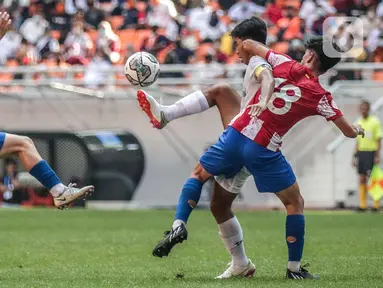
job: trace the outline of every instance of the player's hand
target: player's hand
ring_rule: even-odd
[[[355,129],[358,136],[362,136],[363,139],[365,135],[365,132],[363,128],[359,125],[356,125],[352,127]]]
[[[11,20],[9,14],[6,12],[0,12],[0,39],[8,32],[11,26]]]
[[[253,118],[254,117],[259,117],[267,108],[267,104],[264,102],[259,102],[259,103],[251,105],[250,105],[247,107],[251,109],[250,110],[248,114]]]
[[[376,154],[374,158],[374,164],[378,165],[380,162],[380,155]]]

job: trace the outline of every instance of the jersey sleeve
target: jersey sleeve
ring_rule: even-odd
[[[272,50],[271,49],[267,52],[266,57],[266,61],[274,68],[284,63],[293,61],[289,56],[282,54],[276,53]]]
[[[270,64],[260,57],[254,56],[250,59],[249,66],[250,66],[252,70],[252,73],[257,79],[261,73],[264,69],[268,69],[272,70],[272,68]]]
[[[335,102],[335,101],[331,95],[332,94],[328,94],[323,96],[319,102],[317,107],[317,111],[318,115],[322,116],[328,121],[332,121],[342,116],[343,116],[342,112],[340,111]]]

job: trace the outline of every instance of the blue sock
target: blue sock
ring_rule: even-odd
[[[177,206],[175,216],[175,220],[181,220],[186,223],[187,223],[189,217],[194,207],[193,207],[187,202],[190,200],[195,202],[195,206],[197,204],[200,198],[203,184],[198,180],[194,178],[189,178],[184,185]]]
[[[288,248],[288,253],[289,261],[300,262],[302,257],[304,244],[305,224],[305,220],[304,215],[288,215],[286,219],[286,241]]]
[[[61,183],[61,181],[56,174],[45,160],[42,160],[36,164],[29,172],[32,176],[36,178],[44,187],[50,190],[50,189],[56,185]]]

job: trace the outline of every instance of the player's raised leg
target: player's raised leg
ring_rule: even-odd
[[[240,97],[236,91],[227,84],[217,84],[203,91],[196,91],[188,95],[171,105],[168,106],[159,104],[151,95],[140,89],[137,93],[137,99],[142,109],[148,116],[151,122],[155,128],[160,129],[164,127],[168,123],[173,120],[202,112],[214,106],[218,107],[225,129],[229,123],[240,110]]]
[[[215,278],[218,279],[225,279],[238,276],[245,277],[252,277],[256,271],[256,267],[246,255],[244,247],[242,228],[237,218],[234,214],[231,208],[232,204],[239,192],[242,186],[248,177],[249,173],[246,171],[241,170],[232,180],[232,184],[238,184],[231,187],[241,187],[238,189],[234,188],[231,192],[226,191],[221,185],[215,182],[210,208],[212,213],[215,218],[218,225],[219,234],[227,250],[231,256],[232,260],[229,267],[220,275]]]
[[[93,191],[94,187],[92,186],[88,186],[81,188],[77,188],[70,184],[69,186],[65,186],[45,160],[42,159],[33,142],[29,137],[22,136],[0,132],[0,157],[3,157],[7,155],[17,155],[25,169],[41,183],[45,187],[48,189],[54,198],[54,203],[57,208],[62,209],[76,200],[80,198],[85,198]]]

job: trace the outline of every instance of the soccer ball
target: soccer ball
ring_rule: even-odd
[[[160,71],[160,66],[155,56],[149,53],[145,52],[137,52],[129,57],[126,63],[124,68],[124,72],[127,78],[131,84],[138,86],[145,87],[153,84],[158,78]]]

